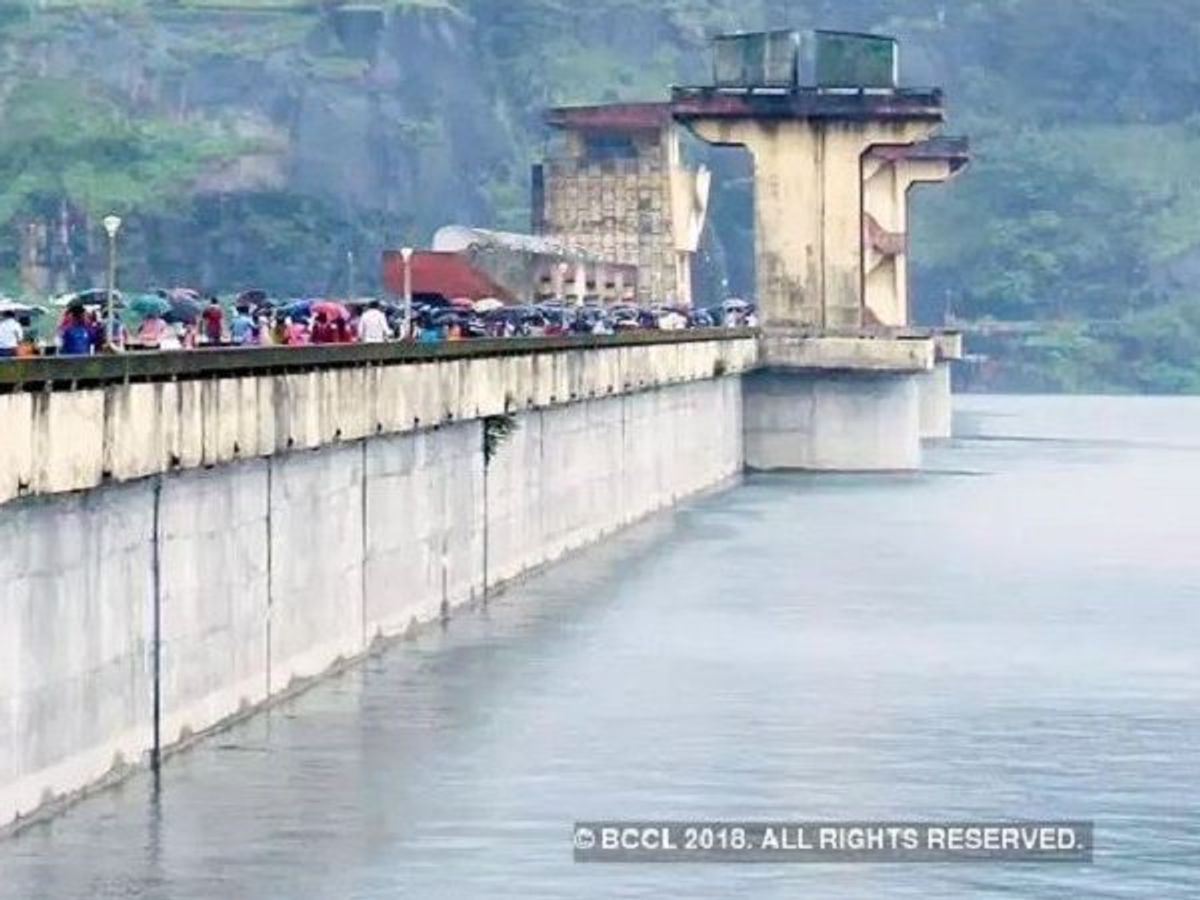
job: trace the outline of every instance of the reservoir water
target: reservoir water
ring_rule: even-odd
[[[0,843],[0,898],[414,898],[1196,897],[1200,885],[1200,399],[958,397],[958,440],[926,452],[926,472],[905,476],[755,476],[730,491],[701,498],[535,576],[476,612],[468,612],[166,762],[158,780],[144,772]],[[578,819],[1027,819],[1045,817],[1096,820],[1095,862],[1090,865],[578,865],[572,862],[571,824]]]

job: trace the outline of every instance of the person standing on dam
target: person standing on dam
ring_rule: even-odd
[[[0,316],[0,357],[11,357],[16,355],[17,349],[23,338],[23,330],[17,319],[15,310],[7,309]]]
[[[245,346],[254,343],[257,329],[256,323],[250,315],[249,306],[239,306],[231,322],[230,329],[230,336],[233,343],[239,346]]]
[[[83,307],[69,307],[60,332],[60,354],[68,356],[90,355],[99,344],[98,328],[90,321]]]
[[[212,296],[209,301],[209,305],[205,307],[201,315],[203,322],[203,330],[207,344],[220,344],[223,335],[224,313],[216,296]]]
[[[311,331],[311,343],[320,345],[337,343],[338,339],[336,327],[328,318],[325,312],[317,312]]]
[[[358,324],[358,332],[359,340],[363,343],[381,343],[391,338],[393,333],[377,300],[373,300],[362,314]]]

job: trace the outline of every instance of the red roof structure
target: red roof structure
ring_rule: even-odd
[[[411,258],[412,276],[412,290],[414,294],[437,294],[449,299],[463,297],[476,300],[491,297],[510,303],[515,299],[510,291],[501,286],[459,254],[450,252],[416,251]],[[389,293],[402,297],[404,293],[404,262],[400,251],[385,251],[383,255],[383,278],[385,287]]]
[[[620,103],[591,106],[560,107],[547,110],[544,121],[552,127],[574,130],[629,131],[656,131],[668,127],[672,121],[671,103],[662,102],[644,102],[640,103]]]

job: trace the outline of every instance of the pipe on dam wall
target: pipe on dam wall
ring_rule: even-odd
[[[509,414],[485,461],[485,419],[478,418],[227,462],[210,468],[182,468],[91,489],[14,499],[0,510],[0,767],[0,829],[144,762],[159,748],[170,749],[368,651],[375,639],[400,635],[458,605],[691,494],[734,478],[742,469],[742,386],[733,374]],[[604,377],[619,376],[610,360]]]

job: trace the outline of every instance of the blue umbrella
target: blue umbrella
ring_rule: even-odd
[[[283,312],[288,316],[294,319],[301,318],[309,318],[312,304],[312,300],[292,300],[283,307]]]

